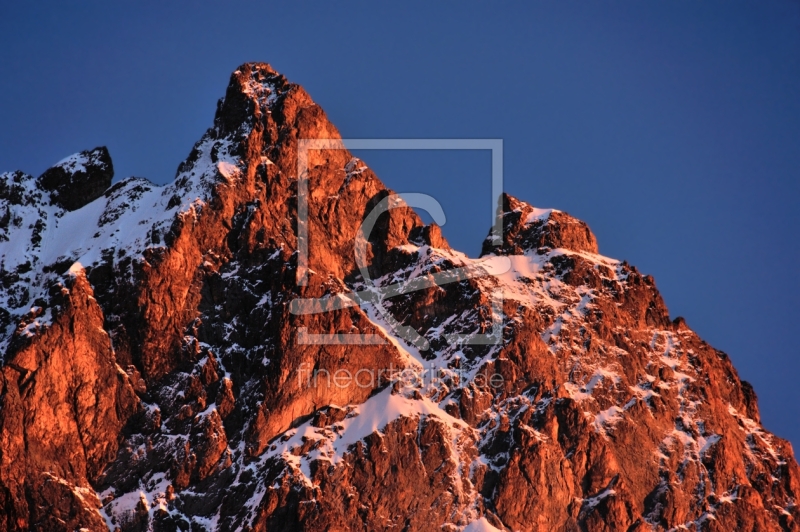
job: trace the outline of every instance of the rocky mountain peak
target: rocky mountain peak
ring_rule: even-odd
[[[111,184],[114,174],[113,164],[109,153],[106,147],[102,146],[89,150],[74,154],[62,160],[44,172],[37,180],[37,186],[42,190],[49,191],[52,204],[59,206],[68,211],[74,211],[100,197]]]
[[[280,100],[290,91],[300,89],[298,85],[292,84],[282,75],[275,71],[268,63],[244,63],[231,74],[225,97],[219,100],[215,121],[222,135],[234,133],[244,124],[251,125],[265,114],[271,113],[276,104]]]
[[[500,255],[517,255],[529,251],[543,251],[560,248],[576,252],[585,252],[595,254],[599,253],[596,239],[586,223],[571,216],[564,212],[553,209],[539,209],[504,192],[499,200],[498,216],[502,217],[503,231],[503,240],[501,246],[494,246],[488,236],[483,245],[481,255],[492,253]]]
[[[66,159],[37,180],[20,172],[0,174],[0,531],[199,531],[335,530],[564,531],[743,530],[798,531],[800,472],[790,445],[761,427],[755,393],[737,374],[727,355],[705,343],[681,320],[672,321],[653,279],[624,262],[597,254],[597,241],[585,224],[561,211],[538,209],[507,194],[499,202],[505,237],[499,247],[484,244],[483,259],[472,259],[448,246],[437,225],[425,226],[362,161],[335,143],[303,153],[303,140],[341,138],[322,110],[305,91],[262,63],[247,63],[234,71],[213,123],[178,169],[175,182],[162,186],[130,177],[97,194],[110,180],[111,162],[103,148]],[[373,208],[395,206],[375,219],[367,241],[365,270],[355,261],[354,241]],[[304,261],[299,227],[307,229]]]

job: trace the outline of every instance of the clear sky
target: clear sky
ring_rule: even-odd
[[[681,314],[702,337],[731,356],[742,377],[754,383],[766,427],[800,444],[800,350],[797,339],[800,324],[800,1],[671,1],[464,3],[309,3],[272,5],[240,2],[71,2],[3,3],[0,7],[0,169],[39,173],[68,154],[99,145],[108,145],[119,177],[138,175],[165,184],[211,121],[232,69],[245,61],[266,61],[311,92],[346,138],[504,138],[505,190],[537,206],[562,209],[590,223],[604,255],[627,260],[655,277],[673,317]],[[452,245],[475,256],[488,229],[489,157],[487,153],[360,153],[393,190],[431,193],[441,202],[449,219],[443,230]]]

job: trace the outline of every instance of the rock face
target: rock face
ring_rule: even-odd
[[[53,319],[47,327],[40,328],[37,318],[42,309],[34,308],[21,322],[5,360],[0,385],[2,396],[1,427],[0,494],[0,527],[4,530],[70,530],[86,526],[102,529],[105,524],[98,512],[100,502],[88,479],[97,477],[117,453],[120,433],[127,419],[141,407],[128,375],[117,366],[109,337],[103,327],[103,314],[83,273],[79,272],[64,285],[55,285],[51,299]]]
[[[0,530],[115,530],[127,531],[406,530],[797,530],[800,473],[790,445],[761,428],[754,389],[739,379],[727,356],[702,341],[679,317],[672,321],[651,277],[622,262],[599,255],[595,237],[585,224],[560,211],[538,209],[504,194],[498,209],[504,231],[500,246],[486,240],[480,260],[451,250],[437,225],[425,226],[362,162],[343,149],[303,150],[302,139],[339,139],[339,133],[305,91],[264,64],[252,63],[235,70],[210,128],[179,167],[175,182],[162,187],[134,177],[111,185],[112,164],[104,148],[71,157],[36,179],[17,171],[0,177],[0,344],[3,360],[0,388]],[[378,217],[363,246],[364,271],[356,260],[362,223],[382,204],[394,207]],[[305,207],[299,201],[298,159],[307,161]],[[307,228],[307,260],[301,259],[298,225]]]

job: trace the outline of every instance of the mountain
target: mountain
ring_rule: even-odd
[[[588,225],[563,212],[538,208],[505,194],[497,205],[503,237],[485,240],[481,258],[471,259],[450,247],[436,224],[427,225],[359,160],[342,148],[305,151],[301,139],[339,139],[340,134],[306,92],[264,63],[248,63],[234,71],[213,122],[166,187],[135,177],[112,184],[113,164],[105,147],[72,155],[36,178],[19,171],[0,176],[0,510],[0,530],[243,531],[290,530],[524,531],[797,530],[800,472],[790,444],[762,428],[753,387],[740,380],[727,355],[701,340],[680,317],[672,320],[652,278],[628,264],[601,255]],[[298,156],[307,163],[307,193],[298,178]]]

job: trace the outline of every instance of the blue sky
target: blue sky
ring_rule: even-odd
[[[560,208],[590,223],[604,255],[625,259],[654,276],[673,316],[681,315],[709,343],[729,353],[742,377],[754,383],[766,427],[800,443],[800,349],[795,338],[800,318],[800,213],[800,2],[680,1],[666,2],[530,2],[525,5],[488,3],[312,4],[272,7],[256,3],[73,3],[1,4],[0,12],[0,169],[38,173],[68,154],[99,145],[109,146],[119,178],[135,174],[163,184],[173,178],[178,164],[209,125],[231,70],[245,61],[266,61],[311,92],[346,138],[503,138],[505,190],[537,206]],[[366,152],[361,155],[393,190],[431,193],[442,203],[449,220],[443,231],[454,246],[475,256],[489,227],[488,205],[490,160],[488,152]]]

